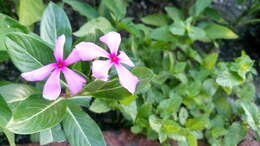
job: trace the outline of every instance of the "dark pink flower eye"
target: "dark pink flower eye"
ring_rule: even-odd
[[[119,57],[118,57],[114,54],[112,54],[109,56],[111,63],[118,64],[119,64],[119,59],[120,61]]]

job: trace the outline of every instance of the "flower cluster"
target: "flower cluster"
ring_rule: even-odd
[[[60,78],[60,74],[63,73],[71,93],[71,95],[75,95],[81,91],[83,87],[86,82],[86,79],[77,73],[68,68],[68,66],[75,63],[79,61],[93,61],[92,66],[92,74],[96,79],[100,79],[106,81],[109,79],[109,75],[108,75],[110,68],[114,65],[118,74],[120,83],[126,89],[133,94],[135,92],[136,86],[139,81],[137,77],[135,76],[122,65],[123,63],[133,68],[134,64],[125,53],[126,52],[120,51],[118,54],[118,49],[121,41],[121,37],[119,33],[115,32],[110,32],[101,37],[100,36],[100,41],[106,44],[110,50],[110,53],[106,52],[105,50],[93,43],[89,42],[82,42],[78,44],[68,57],[64,61],[63,57],[63,53],[65,41],[65,35],[60,36],[56,42],[54,52],[54,56],[57,62],[52,63],[30,72],[22,73],[23,78],[28,81],[40,81],[46,79],[49,75],[49,77],[43,88],[43,97],[49,100],[54,100],[58,98],[61,92]],[[108,60],[93,60],[99,57],[107,58]]]

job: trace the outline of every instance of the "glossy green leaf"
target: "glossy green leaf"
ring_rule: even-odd
[[[189,37],[193,40],[201,40],[202,41],[207,39],[206,36],[206,34],[204,30],[198,27],[192,26],[191,26],[189,30],[188,28],[188,33]]]
[[[162,125],[162,120],[155,116],[156,115],[153,115],[149,116],[149,123],[152,129],[158,133],[160,132]]]
[[[64,99],[60,98],[57,100],[52,102],[50,101],[44,100],[41,95],[33,95],[28,98],[20,103],[14,112],[11,121],[6,125],[7,129],[15,133],[22,134],[30,134],[42,131],[50,128],[56,125],[63,120],[64,117],[66,112],[66,102]]]
[[[208,79],[204,81],[202,86],[203,88],[203,90],[206,94],[207,95],[210,97],[214,95],[216,92],[218,88],[218,86],[215,80],[213,79]]]
[[[72,29],[68,18],[66,14],[62,8],[52,2],[50,2],[48,6],[45,10],[42,19],[40,29],[40,34],[42,39],[50,44],[54,46],[55,43],[58,37],[64,34],[66,38],[65,45],[65,49],[64,51],[66,55],[68,55],[72,49],[71,47],[72,43]]]
[[[136,101],[131,102],[130,104],[124,105],[126,104],[121,104],[121,111],[125,118],[132,121],[136,121],[135,120],[137,116],[137,106]]]
[[[105,100],[99,99],[95,99],[94,102],[93,101],[89,109],[94,112],[97,113],[104,113],[109,111],[112,109],[108,106],[107,102],[103,101]]]
[[[210,5],[213,0],[196,0],[196,2],[193,7],[193,11],[191,12],[195,12],[194,15],[197,16],[201,14],[205,9],[206,8]]]
[[[71,98],[69,98],[66,100],[70,103],[68,104],[75,104],[80,106],[87,107],[87,109],[90,105],[91,99],[93,99],[89,96],[75,96]]]
[[[151,86],[151,84],[150,83],[154,76],[154,75],[153,71],[145,67],[137,66],[139,67],[136,67],[132,69],[132,73],[138,77],[139,81],[138,86],[136,88],[137,92],[136,90],[137,95],[139,93],[143,93],[147,91],[148,91]]]
[[[191,130],[202,130],[207,127],[208,127],[209,121],[207,117],[201,116],[203,117],[191,118],[193,119],[188,119],[185,125],[187,125],[185,126]]]
[[[203,65],[206,69],[211,70],[213,69],[217,61],[218,57],[218,53],[212,53],[210,54],[209,54],[205,57],[203,61]]]
[[[81,2],[77,0],[62,0],[66,3],[71,6],[74,10],[79,12],[81,15],[85,16],[89,19],[91,19],[95,18],[99,16],[98,12],[90,5],[86,2]]]
[[[210,23],[204,27],[204,31],[205,31],[208,38],[211,39],[234,39],[238,38],[238,35],[228,28],[217,24],[211,23]]]
[[[162,123],[162,131],[168,134],[176,134],[180,132],[181,128],[179,124],[172,120],[164,120]]]
[[[102,17],[98,17],[98,18],[93,19],[82,26],[81,26],[79,30],[74,33],[75,36],[80,37],[86,36],[90,34],[95,34],[97,30],[99,30],[104,33],[105,33],[109,32],[113,30],[113,28],[111,24],[106,18]]]
[[[64,142],[66,140],[65,137],[65,136],[62,130],[60,125],[59,124],[54,127],[41,132],[40,133],[40,145],[44,145],[55,142]]]
[[[22,25],[16,20],[8,16],[1,13],[0,14],[0,51],[5,50],[6,50],[5,43],[4,44],[5,38],[5,37],[8,33],[13,32],[19,32],[28,33],[28,29],[24,26]],[[1,51],[0,53],[2,53]]]
[[[22,72],[26,72],[34,70],[51,63],[55,61],[54,60],[52,49],[46,44],[38,38],[33,35],[29,35],[20,33],[11,33],[7,35],[7,40],[6,38],[5,44],[8,50],[8,52],[12,61],[17,68]]]
[[[71,145],[76,146],[106,146],[105,141],[101,131],[95,121],[91,119],[88,114],[81,110],[79,107],[75,106],[69,106],[71,107],[67,108],[67,113],[66,117],[63,122],[63,126],[67,139]]]
[[[36,22],[40,20],[45,6],[42,0],[20,0],[19,3],[19,22],[24,25],[29,26]]]
[[[234,122],[230,127],[228,130],[228,131],[224,138],[224,142],[225,146],[237,146],[245,137],[247,133],[247,131],[243,125],[240,125],[238,122]]]
[[[165,41],[171,41],[173,40],[173,36],[170,31],[168,26],[164,26],[162,27],[158,27],[160,28],[153,29],[149,35],[149,38],[156,40]]]
[[[85,88],[85,94],[89,95],[95,98],[104,98],[120,100],[127,98],[133,98],[131,97],[135,95],[133,95],[126,89],[121,86],[118,81],[119,80],[112,80],[107,82],[99,80],[97,80],[88,84]]]
[[[183,19],[183,14],[181,10],[175,7],[171,6],[167,6],[166,8],[165,6],[165,11],[167,12],[168,16],[176,22],[177,21],[179,21]]]
[[[156,13],[154,14],[153,14],[146,16],[142,18],[141,19],[142,22],[149,25],[156,26],[164,26],[168,24],[168,19],[166,15],[161,13]]]
[[[157,112],[159,113],[161,117],[167,117],[171,116],[171,114],[175,113],[179,108],[182,102],[182,98],[180,96],[176,95],[173,96],[168,99],[167,99],[160,101],[160,102],[157,108]]]
[[[254,84],[252,83],[246,83],[240,87],[236,88],[235,91],[236,95],[241,98],[250,100],[254,99],[254,98],[256,95],[256,89]]]
[[[10,119],[12,114],[11,111],[8,106],[6,102],[2,96],[0,96],[0,127],[5,127],[5,126],[8,122]]]
[[[181,107],[179,111],[179,120],[182,125],[185,125],[186,121],[189,116],[188,111],[185,109],[187,108]]]
[[[176,22],[170,26],[170,30],[172,34],[177,35],[181,35],[181,36],[185,34],[185,29],[186,31],[185,25],[182,21],[178,21]]]
[[[106,0],[102,1],[102,4],[112,12],[112,16],[113,16],[117,19],[119,20],[123,18],[126,15],[127,1],[123,0]]]
[[[12,83],[8,84],[5,85],[1,86],[0,87],[0,95],[2,95],[6,102],[9,104],[17,102],[24,100],[30,96],[34,93],[35,93],[34,88],[33,88],[30,86],[23,84],[19,84]]]

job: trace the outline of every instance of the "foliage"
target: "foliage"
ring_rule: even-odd
[[[248,130],[252,129],[256,132],[257,140],[260,140],[259,108],[255,103],[255,89],[252,78],[257,74],[253,67],[254,61],[244,52],[233,61],[221,61],[218,57],[218,49],[222,39],[235,39],[239,37],[229,25],[224,25],[223,20],[216,10],[209,7],[213,0],[198,0],[188,7],[188,11],[172,6],[167,6],[164,13],[157,13],[142,17],[138,23],[134,23],[133,18],[127,17],[126,13],[128,2],[123,0],[102,0],[98,8],[76,0],[62,0],[89,20],[76,31],[72,32],[71,24],[62,6],[51,2],[47,6],[40,0],[36,0],[26,5],[24,1],[20,1],[19,8],[19,22],[4,14],[0,14],[0,55],[7,56],[5,60],[9,60],[22,72],[27,72],[53,62],[53,49],[57,37],[63,34],[66,36],[65,57],[71,52],[77,43],[85,41],[97,42],[100,36],[111,31],[123,32],[129,34],[122,39],[121,49],[130,54],[137,66],[130,71],[140,79],[135,95],[121,86],[112,69],[112,78],[108,81],[95,80],[90,74],[90,63],[80,62],[69,67],[75,70],[88,79],[88,83],[78,95],[71,96],[66,89],[58,100],[48,101],[42,98],[41,92],[43,87],[41,83],[37,83],[35,87],[20,83],[0,82],[0,127],[7,137],[11,146],[15,145],[14,140],[14,134],[38,134],[40,144],[45,144],[67,140],[73,146],[91,145],[102,146],[106,145],[101,130],[94,120],[82,109],[87,108],[94,113],[102,113],[118,110],[131,125],[131,132],[145,134],[148,139],[158,139],[162,144],[167,143],[170,139],[175,140],[181,145],[196,146],[199,139],[205,139],[212,145],[222,145],[233,146],[238,144],[245,136]],[[32,27],[41,17],[40,36],[32,31]],[[66,88],[66,84],[62,79],[63,87]],[[199,43],[203,43],[203,47],[199,47]],[[75,45],[71,42],[75,39]]]

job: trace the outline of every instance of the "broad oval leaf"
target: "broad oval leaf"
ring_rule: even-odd
[[[5,127],[5,126],[8,122],[10,119],[12,114],[11,111],[8,106],[6,102],[2,96],[0,94],[0,127]]]
[[[28,26],[29,26],[36,22],[40,20],[43,11],[45,6],[42,0],[20,0],[19,3],[19,19],[20,23],[25,25]]]
[[[54,62],[54,58],[52,52],[53,52],[51,48],[46,43],[42,41],[34,35],[19,33],[12,33],[8,34],[6,39],[5,42],[8,52],[12,61],[18,69],[22,72],[28,72],[39,68],[50,63]]]
[[[43,99],[41,95],[33,95],[28,98],[20,103],[16,109],[13,114],[13,116],[8,124],[7,124],[6,128],[11,131],[18,134],[30,134],[42,131],[50,128],[56,125],[63,120],[64,117],[66,112],[66,100],[59,98],[58,100],[54,101],[48,101]]]
[[[58,125],[54,127],[41,132],[40,133],[40,145],[44,145],[55,142],[62,142],[66,140],[65,137],[64,133],[61,128],[60,124],[58,124]]]
[[[142,18],[141,19],[142,22],[149,25],[156,26],[166,26],[168,23],[168,17],[164,14],[160,13],[156,13],[154,14],[153,14],[146,16]]]
[[[204,32],[205,31],[208,38],[211,39],[234,39],[238,38],[238,35],[228,28],[217,24],[212,23],[208,23],[204,28]]]
[[[62,0],[66,3],[71,6],[74,10],[79,12],[81,15],[85,16],[89,19],[92,19],[98,17],[99,15],[96,9],[91,6],[86,2],[81,2],[77,0]]]
[[[40,30],[40,34],[42,39],[51,44],[54,45],[56,41],[59,36],[64,34],[66,38],[65,45],[65,49],[64,51],[66,55],[64,56],[68,55],[72,48],[71,49],[72,41],[72,31],[70,23],[68,18],[66,14],[62,8],[51,2],[50,2],[48,6],[45,10],[42,18]]]
[[[67,114],[64,120],[63,125],[66,136],[70,144],[74,146],[106,146],[102,133],[95,121],[91,119],[88,114],[83,111],[78,107],[73,105],[68,108],[67,109]]]

